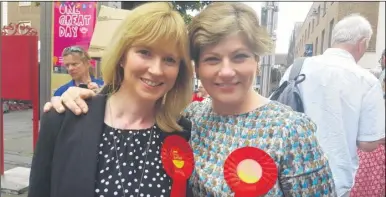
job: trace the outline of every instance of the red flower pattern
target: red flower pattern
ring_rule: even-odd
[[[371,152],[363,152],[358,149],[359,161],[359,168],[356,175],[354,188],[351,192],[350,197],[385,197],[385,147],[380,145],[375,151]]]

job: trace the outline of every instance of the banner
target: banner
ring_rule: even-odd
[[[54,22],[53,29],[54,27],[53,46],[53,69],[54,73],[67,73],[67,69],[63,64],[62,57],[61,57],[63,50],[67,47],[75,45],[83,47],[86,50],[88,50],[90,43],[94,30],[96,20],[97,2],[55,2],[53,10],[54,14]],[[92,62],[93,66],[95,66],[95,62]]]

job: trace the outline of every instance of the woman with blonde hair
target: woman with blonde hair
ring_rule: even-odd
[[[186,117],[193,121],[191,143],[195,155],[196,168],[190,180],[194,196],[234,196],[235,190],[241,191],[246,189],[231,185],[232,180],[227,180],[224,174],[224,164],[229,156],[244,147],[254,147],[263,150],[270,155],[277,167],[278,179],[273,179],[273,187],[267,190],[266,196],[276,197],[285,196],[320,196],[331,197],[336,196],[332,175],[327,161],[315,137],[315,124],[303,114],[295,112],[288,107],[263,97],[253,90],[253,81],[255,80],[260,56],[269,51],[271,46],[271,41],[264,28],[259,25],[259,21],[254,10],[245,4],[237,2],[214,2],[194,17],[188,28],[192,58],[196,67],[197,76],[208,93],[211,97],[203,102],[194,102],[185,109]],[[94,94],[90,91],[77,89],[68,92],[62,98],[67,106],[71,105],[71,110],[78,114],[87,112],[87,105],[80,99],[76,99],[80,96],[84,98]],[[259,180],[269,180],[271,176],[267,178],[260,175],[255,175],[256,169],[244,172]],[[62,103],[53,100],[54,109],[61,111]],[[239,184],[241,178],[234,179]],[[51,104],[47,104],[45,109],[50,108]],[[251,189],[249,182],[247,189]],[[239,196],[248,196],[238,193]],[[245,156],[254,154],[250,152]]]
[[[87,101],[89,108],[88,113],[82,116],[76,116],[70,112],[60,114],[52,110],[42,116],[39,138],[32,161],[29,192],[29,197],[51,197],[132,196],[170,196],[171,180],[162,167],[160,152],[160,148],[166,136],[179,135],[189,141],[191,124],[187,119],[181,117],[181,112],[190,102],[192,91],[192,82],[191,78],[193,70],[189,56],[188,37],[183,19],[167,2],[145,3],[132,10],[128,17],[124,20],[114,36],[112,44],[102,58],[102,70],[105,86],[99,94]]]

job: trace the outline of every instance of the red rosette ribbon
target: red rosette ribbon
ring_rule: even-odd
[[[244,147],[235,150],[229,155],[224,164],[224,178],[231,190],[235,193],[235,197],[256,197],[264,195],[274,186],[277,180],[278,174],[278,170],[274,160],[264,151],[260,149],[252,147]]]
[[[173,180],[170,197],[186,197],[186,191],[187,181],[193,172],[194,166],[194,161],[193,152],[188,142],[184,138],[177,135],[173,135],[165,138],[162,146],[161,153],[161,158],[164,170]]]

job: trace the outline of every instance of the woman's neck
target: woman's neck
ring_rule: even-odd
[[[106,109],[105,114],[105,123],[113,127],[123,129],[142,129],[151,127],[155,122],[155,102],[151,103],[138,99],[132,96],[126,92],[122,86],[118,91],[111,96],[107,101]]]
[[[248,96],[241,102],[239,103],[231,103],[233,104],[228,103],[224,103],[217,101],[212,98],[212,103],[213,111],[220,115],[236,115],[246,113],[258,108],[268,103],[269,101],[270,100],[260,95],[256,92],[252,90],[248,92]]]

